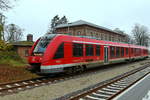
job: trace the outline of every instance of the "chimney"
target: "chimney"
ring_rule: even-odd
[[[32,34],[28,34],[27,37],[27,41],[28,41],[32,42],[33,40],[33,35]]]

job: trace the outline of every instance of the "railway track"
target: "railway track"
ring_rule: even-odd
[[[66,76],[64,75],[60,77],[55,76],[57,77],[42,76],[44,77],[37,78],[26,80],[25,80],[14,82],[2,84],[0,84],[0,96],[3,96],[11,94],[20,92],[21,91],[28,90],[26,89],[31,89],[36,87],[40,87],[41,86],[53,84],[64,81],[71,79],[76,79],[74,78],[82,77],[86,75],[87,75],[87,74],[83,75],[85,74],[81,75],[74,76],[76,75],[72,76]],[[93,74],[91,73],[93,72],[89,73],[88,74]],[[94,71],[93,73],[95,73]]]
[[[69,75],[59,75],[55,77],[45,76],[37,78],[27,80],[23,80],[9,83],[0,84],[0,96],[3,96],[19,92],[19,91],[23,91],[29,89],[30,89],[41,86],[46,85],[48,85],[60,82],[67,80],[73,79],[81,77],[84,77],[91,74],[95,74],[99,72],[99,70],[100,72],[102,68],[95,68],[97,69],[88,70],[82,73],[75,75],[67,76]],[[110,68],[110,66],[106,66],[105,68],[108,69],[106,68]]]
[[[3,96],[15,93],[29,89],[36,88],[34,87],[39,87],[44,85],[48,85],[60,82],[67,80],[74,79],[81,77],[84,77],[88,75],[95,74],[101,71],[101,69],[104,69],[104,68],[98,68],[91,70],[87,70],[86,72],[76,75],[69,76],[67,75],[62,75],[61,77],[61,75],[54,77],[45,76],[38,78],[31,79],[27,80],[25,80],[14,82],[2,84],[0,84],[0,96]],[[106,69],[111,67],[109,66],[105,66],[105,68]]]
[[[131,86],[150,73],[150,64],[147,64],[142,67],[135,69],[129,72],[123,74],[116,77],[94,85],[78,91],[71,93],[61,97],[54,99],[57,100],[111,100],[115,97],[117,96]]]

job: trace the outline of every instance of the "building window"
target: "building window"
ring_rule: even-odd
[[[55,59],[64,58],[64,43],[62,43],[58,48],[56,51],[54,58]]]
[[[94,50],[93,45],[89,44],[86,44],[86,56],[93,56],[94,54]]]
[[[78,31],[77,34],[78,35],[80,36],[81,35],[81,31]]]
[[[101,40],[103,40],[103,34],[101,34]]]
[[[91,37],[93,37],[93,33],[91,31]]]
[[[98,38],[101,39],[101,35],[102,34],[98,33]]]
[[[94,33],[94,37],[97,37],[97,35],[95,31]]]
[[[99,38],[98,33],[96,33],[96,37]]]
[[[111,35],[109,35],[109,41],[111,41]]]
[[[107,34],[105,34],[105,40],[107,40]]]
[[[119,36],[118,37],[118,41],[121,42],[121,40]]]
[[[78,57],[83,56],[83,44],[73,43],[73,55],[74,57]]]
[[[29,56],[29,50],[25,50],[25,56]]]
[[[112,37],[112,41],[114,41],[114,37],[112,35],[111,39]]]
[[[96,56],[100,56],[100,45],[96,45]]]

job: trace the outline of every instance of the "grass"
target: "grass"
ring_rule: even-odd
[[[0,64],[12,66],[18,67],[19,66],[25,66],[26,65],[26,61],[19,57],[17,53],[12,51],[7,51],[3,52],[0,52]]]
[[[18,56],[18,54],[16,52],[12,51],[0,51],[0,84],[3,83],[12,82],[21,80],[25,80],[34,78],[39,77],[39,76],[35,74],[30,72],[31,71],[26,70],[27,65],[27,61]]]
[[[2,59],[0,60],[0,64],[7,65],[15,67],[25,66],[27,64],[25,62],[19,61],[12,59],[8,58],[6,59]]]

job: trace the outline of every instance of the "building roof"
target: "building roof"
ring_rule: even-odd
[[[97,28],[101,29],[112,32],[117,34],[124,35],[126,34],[121,34],[117,32],[112,30],[105,27],[100,26],[89,22],[87,22],[83,20],[79,20],[71,23],[64,24],[61,24],[55,27],[57,28],[61,28],[74,26],[85,25],[91,26]]]
[[[20,41],[16,42],[13,42],[12,45],[15,46],[31,46],[35,43],[34,42],[28,41]]]

